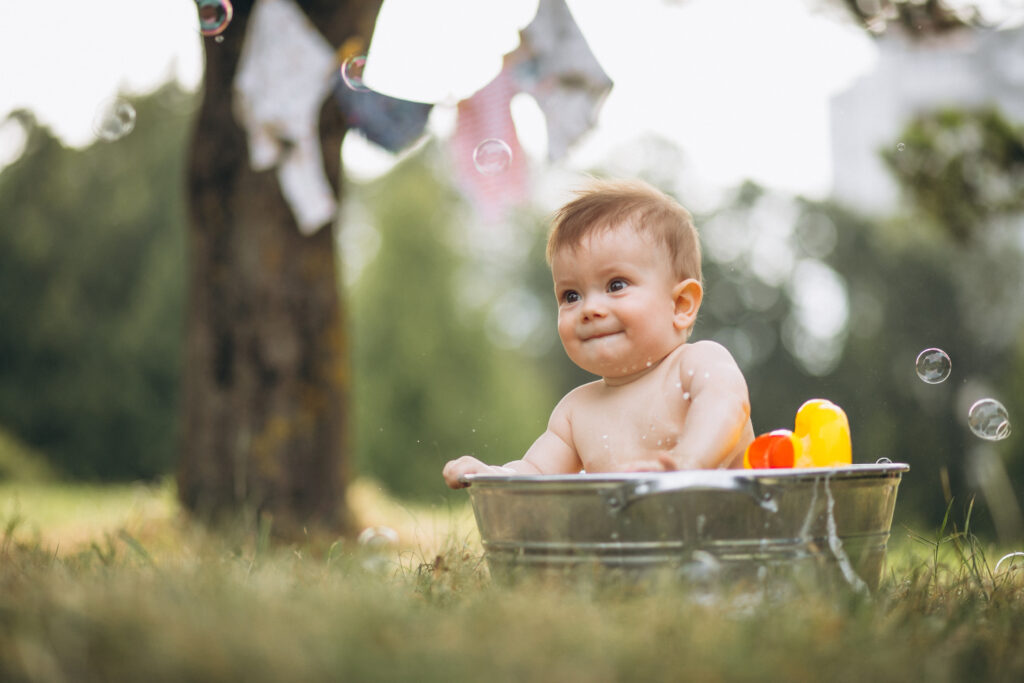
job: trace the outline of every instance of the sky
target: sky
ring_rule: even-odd
[[[735,185],[747,177],[779,190],[815,197],[827,195],[831,182],[828,130],[828,97],[845,88],[874,64],[872,40],[837,13],[823,14],[821,0],[630,0],[628,15],[618,0],[569,0],[568,4],[596,56],[615,84],[601,111],[599,125],[582,140],[563,163],[569,171],[586,169],[647,134],[658,135],[678,143],[695,175],[710,191]],[[201,80],[203,49],[218,49],[215,41],[201,39],[193,0],[148,0],[127,5],[121,0],[49,0],[44,23],[37,4],[0,0],[0,118],[17,107],[27,107],[71,146],[92,143],[95,112],[119,91],[135,94],[150,91],[172,76],[193,89]],[[390,47],[372,52],[366,80],[372,85],[372,65],[391,74],[409,72],[409,88],[433,78],[439,91],[465,95],[491,78],[486,68],[517,43],[516,30],[532,17],[531,0],[496,0],[485,13],[479,0],[444,0],[447,8],[405,23],[390,18],[407,15],[418,0],[386,0],[374,45]],[[530,156],[542,160],[546,141],[542,114],[527,95],[515,100],[513,110],[521,143]],[[394,164],[394,158],[351,136],[344,149],[346,167],[356,177],[374,177]],[[441,138],[450,134],[455,119],[451,100],[433,113],[429,129]],[[17,131],[0,126],[0,166],[19,146]],[[446,36],[447,54],[437,46],[436,31]],[[401,96],[402,83],[391,80],[392,94]]]

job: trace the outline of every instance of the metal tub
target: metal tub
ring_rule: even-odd
[[[504,577],[537,570],[564,572],[602,568],[638,573],[667,568],[690,575],[711,572],[718,576],[751,574],[763,578],[768,571],[805,567],[837,577],[858,589],[875,589],[881,577],[899,481],[909,467],[896,462],[818,469],[710,470],[658,473],[550,475],[540,476],[470,475],[465,478],[489,568],[494,575]]]

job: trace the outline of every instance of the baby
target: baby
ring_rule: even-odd
[[[689,213],[674,200],[643,182],[595,181],[556,213],[547,248],[558,306],[558,334],[570,359],[583,369],[602,378],[573,389],[555,406],[545,430],[520,460],[492,467],[469,455],[447,462],[442,475],[450,488],[466,486],[459,478],[468,474],[549,474],[653,471],[741,466],[745,448],[754,439],[746,381],[729,351],[711,340],[687,343],[703,298],[700,245]]]

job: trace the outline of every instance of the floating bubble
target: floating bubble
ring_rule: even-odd
[[[994,568],[993,573],[998,572],[999,568],[1003,562],[1009,559],[1010,560],[1008,568],[1012,569],[1015,561],[1014,557],[1015,558],[1020,557],[1024,557],[1024,552],[1017,551],[1019,552],[1012,552],[1005,555],[998,561]]]
[[[398,543],[398,534],[392,529],[385,526],[373,526],[363,530],[358,537],[357,542],[359,545],[369,550],[382,551],[395,547]]]
[[[943,350],[935,348],[929,348],[920,352],[916,359],[916,371],[919,378],[926,383],[933,384],[941,383],[949,377],[951,370],[951,361],[948,355]]]
[[[395,559],[392,555],[398,543],[398,534],[392,529],[385,526],[375,526],[364,529],[358,537],[357,543],[363,550],[362,565],[365,570],[376,573],[383,573],[393,568],[395,564]]]
[[[227,29],[233,15],[233,8],[230,0],[196,0],[196,4],[200,23],[200,31],[202,35],[210,37],[217,36]]]
[[[115,141],[127,135],[134,129],[136,121],[136,112],[134,108],[129,102],[119,98],[105,102],[98,110],[93,122],[93,131],[100,138],[107,141]]]
[[[1006,409],[999,401],[991,398],[986,398],[975,402],[969,409],[968,418],[968,424],[972,432],[980,438],[995,441],[1007,438],[1011,432],[1011,427]]]
[[[510,147],[505,141],[495,138],[488,138],[478,144],[473,153],[473,159],[475,167],[483,175],[496,175],[502,173],[508,169],[512,160],[512,151]]]
[[[366,57],[363,55],[351,56],[343,62],[340,71],[341,76],[345,84],[351,89],[357,91],[366,91],[370,89],[363,83],[363,74],[366,64]]]
[[[897,151],[901,152],[904,151],[906,146],[905,143],[899,142],[896,146]]]

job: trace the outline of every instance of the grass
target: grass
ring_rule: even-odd
[[[364,525],[389,525],[399,532],[399,549],[381,556],[342,539],[321,552],[310,545],[271,547],[258,532],[210,533],[189,523],[175,507],[172,487],[0,486],[0,681],[166,680],[543,681],[697,680],[894,681],[1022,680],[1024,670],[1024,563],[994,565],[1003,552],[982,545],[969,531],[969,515],[961,531],[949,521],[933,534],[895,532],[889,567],[881,588],[871,597],[795,584],[782,594],[761,588],[723,586],[711,592],[670,580],[624,585],[525,580],[511,587],[489,579],[468,508],[412,508],[387,498],[374,486],[362,481],[353,488],[351,498]]]

